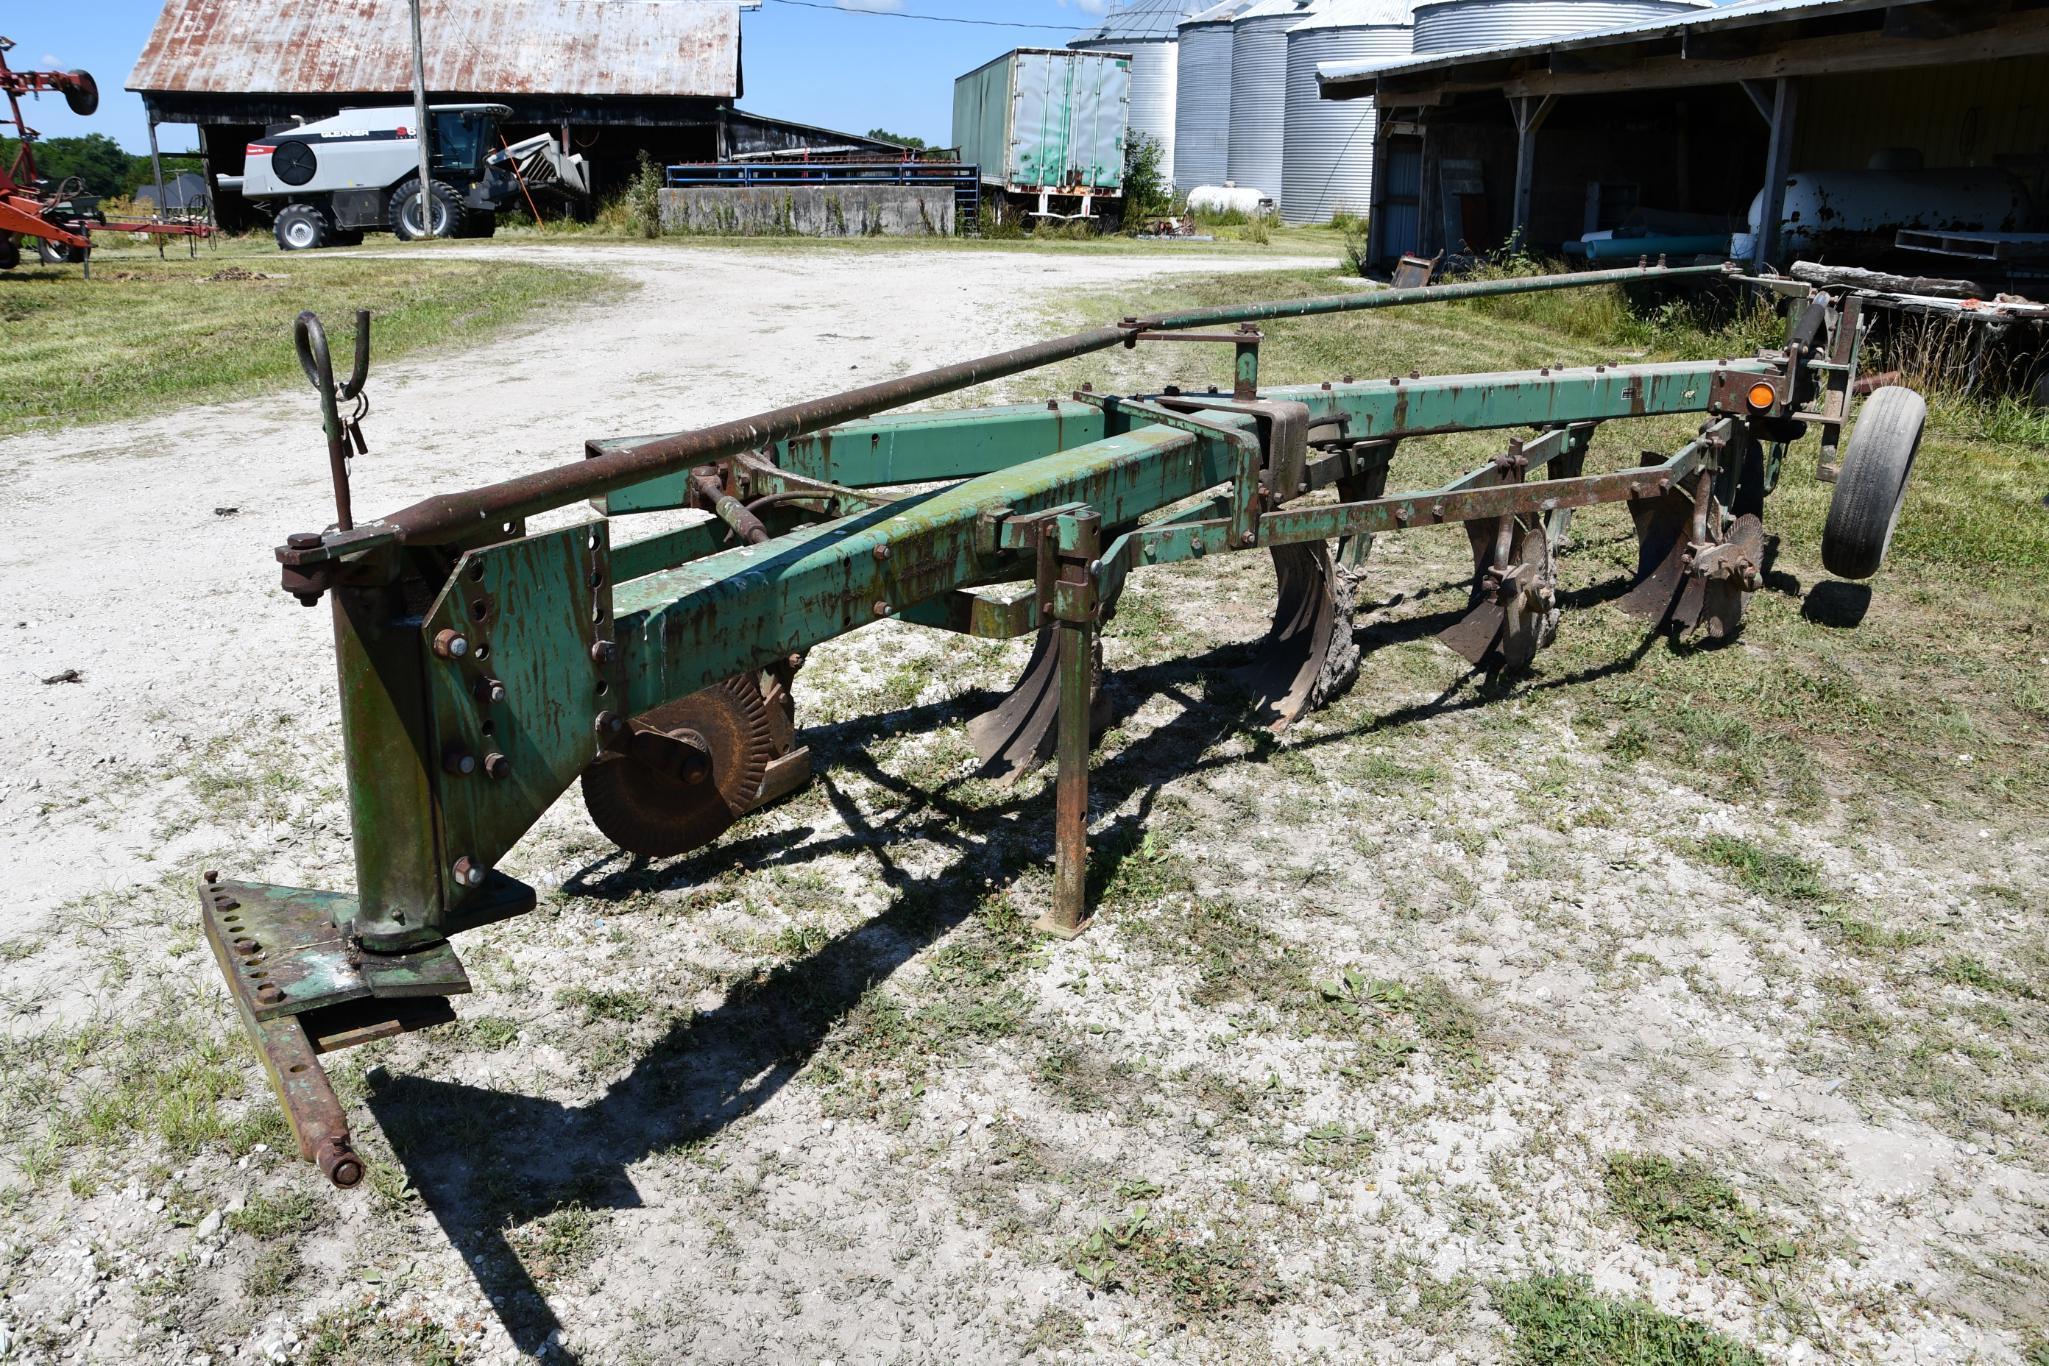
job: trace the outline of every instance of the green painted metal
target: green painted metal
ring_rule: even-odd
[[[619,710],[616,660],[600,663],[593,648],[611,644],[609,526],[601,520],[464,553],[420,626],[432,720],[432,780],[439,812],[436,867],[443,906],[456,907],[480,891],[486,874],[599,754],[599,716]],[[468,643],[460,656],[442,657],[432,648],[450,632]]]

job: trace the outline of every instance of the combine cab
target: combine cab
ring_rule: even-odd
[[[495,231],[497,211],[522,197],[540,193],[581,198],[589,193],[583,158],[560,152],[545,134],[507,145],[498,127],[510,110],[502,105],[466,104],[431,107],[431,179],[424,198],[420,188],[418,135],[412,108],[359,109],[278,131],[246,146],[245,175],[222,182],[271,215],[278,245],[286,251],[359,243],[365,231],[391,231],[404,241],[425,237],[488,237]]]

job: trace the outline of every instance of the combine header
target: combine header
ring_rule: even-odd
[[[307,1156],[344,1187],[363,1175],[320,1054],[453,1018],[448,998],[469,988],[450,936],[530,910],[536,894],[499,867],[524,834],[576,781],[598,829],[631,853],[664,858],[697,849],[810,775],[791,699],[807,649],[886,618],[990,638],[1038,635],[1017,691],[968,728],[992,775],[1018,775],[1057,755],[1054,879],[1042,928],[1069,937],[1086,926],[1087,792],[1100,633],[1129,575],[1150,566],[1266,552],[1278,567],[1276,616],[1244,677],[1262,725],[1281,730],[1349,684],[1358,669],[1350,585],[1377,535],[1461,527],[1475,563],[1469,610],[1441,639],[1481,671],[1524,667],[1556,628],[1556,557],[1574,509],[1626,502],[1640,539],[1637,581],[1620,605],[1673,633],[1736,632],[1771,549],[1762,518],[1791,443],[1816,430],[1824,477],[1838,477],[1836,450],[1858,364],[1857,302],[1799,290],[1785,347],[1745,358],[1430,378],[1415,374],[1270,388],[1259,384],[1260,322],[1495,294],[1726,275],[1719,266],[1505,280],[1197,310],[1122,322],[679,435],[591,441],[583,462],[438,497],[358,525],[348,503],[347,458],[362,447],[340,405],[359,398],[367,369],[367,316],[359,315],[354,374],[337,386],[317,319],[300,318],[301,357],[323,400],[338,514],[334,528],[293,535],[278,551],[285,589],[308,606],[327,601],[335,630],[357,877],[354,893],[261,886],[206,872],[198,889],[205,932]],[[1093,392],[985,409],[890,413],[906,405],[1091,353],[1168,341],[1220,344],[1235,362],[1230,388],[1117,396]],[[1840,470],[1822,553],[1837,573],[1869,575],[1889,541],[1926,410],[1897,388],[1875,394]],[[1494,459],[1440,487],[1389,493],[1390,473],[1405,440],[1473,430],[1504,433]],[[1675,453],[1589,470],[1590,441],[1600,423],[1697,413],[1698,434]],[[614,535],[630,514],[688,508],[710,517],[632,541]],[[588,499],[600,514],[575,526],[528,533],[525,518]]]

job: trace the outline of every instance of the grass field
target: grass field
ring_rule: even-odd
[[[283,255],[267,238],[232,238],[200,249],[197,259],[123,245],[96,251],[89,281],[76,266],[25,265],[0,275],[0,435],[129,416],[173,405],[240,397],[287,382],[303,383],[292,345],[292,321],[302,309],[320,313],[340,365],[347,365],[355,308],[373,311],[373,362],[432,345],[480,341],[550,304],[591,298],[617,286],[607,274],[498,261],[435,259],[430,250],[368,260],[348,251]]]

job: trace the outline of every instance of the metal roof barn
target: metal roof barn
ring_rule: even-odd
[[[617,192],[644,153],[659,163],[710,161],[755,153],[851,146],[901,155],[894,145],[742,112],[733,105],[743,93],[741,13],[756,0],[421,0],[427,94],[431,103],[496,103],[508,106],[507,129],[515,138],[545,131],[587,159],[596,195]],[[290,123],[328,118],[344,109],[411,104],[411,33],[408,0],[166,0],[126,85],[141,95],[151,122],[193,122],[211,176],[241,173],[247,143]],[[233,195],[215,198],[225,224],[238,227],[247,207]]]
[[[1369,210],[1376,120],[1371,101],[1323,101],[1317,78],[1318,65],[1324,62],[1398,57],[1411,51],[1410,0],[1335,0],[1327,9],[1288,31],[1281,217],[1292,225],[1327,221],[1339,211],[1364,216]]]
[[[427,86],[433,91],[598,97],[737,98],[741,94],[739,6],[710,0],[643,3],[636,0],[421,0]],[[411,58],[408,7],[404,0],[341,0],[337,3],[292,4],[271,0],[168,0],[129,78],[127,88],[149,94],[320,94],[402,93],[410,90]]]
[[[1131,56],[1129,132],[1150,137],[1161,146],[1161,173],[1172,183],[1175,151],[1178,72],[1178,29],[1181,22],[1200,8],[1199,0],[1136,0],[1108,12],[1100,25],[1076,35],[1067,45],[1072,50],[1118,51]]]
[[[1234,20],[1228,178],[1238,186],[1255,188],[1278,205],[1282,195],[1287,32],[1320,8],[1310,0],[1261,0]]]
[[[1183,23],[1178,29],[1176,129],[1174,184],[1183,193],[1202,185],[1220,185],[1228,176],[1233,20],[1256,0],[1226,0]]]

